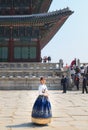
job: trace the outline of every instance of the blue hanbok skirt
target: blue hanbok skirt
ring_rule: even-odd
[[[41,95],[39,95],[36,100],[33,106],[32,113],[32,122],[38,124],[46,124],[51,122],[52,115],[51,106],[50,102],[47,96]]]

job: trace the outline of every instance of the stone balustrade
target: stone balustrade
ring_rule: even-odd
[[[12,88],[12,90],[16,89],[23,90],[25,89],[30,90],[37,89],[39,84],[39,78],[42,76],[46,77],[47,83],[48,88],[51,89],[61,89],[61,85],[60,83],[61,77],[63,73],[66,74],[67,74],[67,71],[61,71],[59,67],[59,63],[6,63],[0,63],[0,89],[4,90],[6,89],[11,90]],[[57,64],[58,64],[58,68],[57,65]]]

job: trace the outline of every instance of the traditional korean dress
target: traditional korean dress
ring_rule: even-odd
[[[33,106],[32,113],[32,122],[38,124],[47,124],[51,122],[52,114],[51,109],[51,105],[48,97],[46,93],[47,93],[47,86],[45,84],[41,84],[39,87],[39,95],[36,100]]]

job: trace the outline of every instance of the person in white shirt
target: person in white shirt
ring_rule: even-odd
[[[33,106],[32,113],[31,117],[32,115],[32,122],[38,124],[44,124],[42,125],[47,124],[51,122],[52,114],[51,108],[51,104],[48,97],[48,90],[46,85],[46,81],[44,77],[41,77],[40,80],[40,84],[38,90],[39,90],[39,94]]]
[[[39,89],[39,95],[43,95],[48,96],[48,90],[46,85],[46,81],[42,76],[40,79],[40,83],[39,87],[38,91]]]

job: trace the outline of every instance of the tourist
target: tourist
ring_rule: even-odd
[[[75,69],[76,63],[76,58],[73,60],[72,61],[70,66],[71,68],[74,67]]]
[[[72,79],[74,80],[75,73],[75,69],[74,71],[73,66],[70,70],[70,74]]]
[[[87,86],[87,79],[85,75],[83,75],[83,79],[82,86],[82,92],[83,94],[85,89],[86,93],[88,93]]]
[[[52,62],[51,61],[51,57],[49,55],[48,57],[47,60],[48,58],[48,63]]]
[[[76,74],[75,77],[75,84],[77,88],[78,91],[79,89],[79,83],[80,79],[78,74]]]
[[[83,76],[85,73],[84,66],[81,66],[80,69],[81,76]]]
[[[48,58],[46,57],[48,56],[44,56],[43,61],[45,63],[46,63]]]
[[[46,81],[44,77],[41,77],[40,80],[39,90],[39,94],[33,106],[32,113],[32,122],[38,124],[47,124],[51,122],[52,113],[51,110],[51,106],[48,95],[48,90],[46,85]]]
[[[67,85],[67,79],[63,74],[61,80],[61,84],[63,87],[63,93],[66,93]]]

